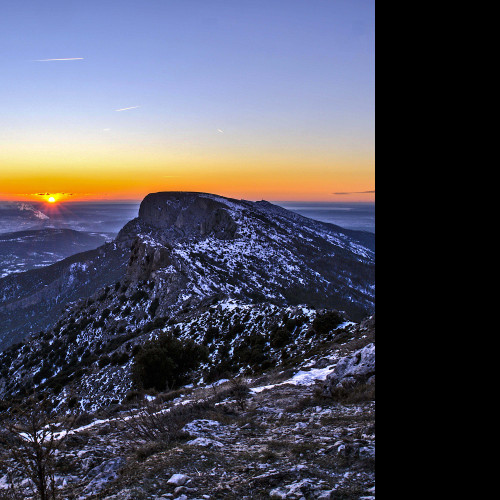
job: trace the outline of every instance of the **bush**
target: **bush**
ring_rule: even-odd
[[[151,304],[150,308],[149,309],[149,314],[152,318],[153,317],[156,315],[156,312],[160,304],[158,298],[155,298]]]
[[[75,396],[73,396],[68,400],[67,405],[69,409],[73,409],[77,406],[79,401],[77,397]]]
[[[234,350],[234,358],[243,366],[249,365],[253,367],[261,364],[267,360],[266,349],[266,338],[260,334],[246,335],[243,340]]]
[[[292,340],[292,336],[289,330],[281,328],[271,334],[271,346],[275,348],[281,348],[287,346]]]
[[[138,290],[137,292],[132,295],[131,300],[135,305],[140,302],[149,298],[149,296],[147,292],[143,290]]]
[[[108,355],[104,355],[100,358],[99,363],[99,367],[102,368],[110,364],[111,360],[109,356]]]
[[[116,365],[121,366],[125,364],[129,361],[130,357],[129,356],[126,352],[116,352],[112,354],[111,361],[110,361],[112,365]]]
[[[132,375],[134,382],[138,387],[146,389],[155,389],[160,392],[169,389],[175,389],[188,382],[189,373],[199,366],[201,362],[208,360],[208,350],[190,340],[182,342],[170,334],[163,334],[156,340],[147,342],[135,356],[132,371]]]
[[[323,314],[318,314],[313,322],[312,327],[319,335],[324,336],[326,335],[345,321],[341,314],[336,311],[328,311]]]

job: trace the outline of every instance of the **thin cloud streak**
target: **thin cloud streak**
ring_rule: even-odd
[[[337,192],[331,194],[338,195],[342,195],[361,194],[375,194],[375,190],[371,190],[367,191],[351,192]]]
[[[135,106],[131,107],[125,108],[115,110],[116,112],[120,112],[134,109],[140,108],[140,106]]]
[[[35,62],[52,62],[71,61],[77,61],[84,60],[84,58],[60,58],[58,59],[47,59],[35,60]]]

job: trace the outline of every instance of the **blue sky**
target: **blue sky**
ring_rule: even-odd
[[[341,158],[353,164],[358,157],[366,176],[373,174],[374,134],[374,1],[364,0],[339,1],[331,0],[250,0],[60,1],[20,1],[2,2],[0,21],[0,150],[4,144],[5,154],[0,153],[0,172],[15,163],[30,171],[36,154],[56,163],[91,149],[88,161],[117,163],[130,147],[145,152],[146,163],[154,157],[171,165],[217,157],[247,164],[255,155],[255,161],[286,162],[291,155],[331,158],[334,165]],[[363,190],[374,188],[368,177],[354,189]],[[37,62],[54,58],[84,58],[77,61]],[[126,107],[136,108],[116,113]]]

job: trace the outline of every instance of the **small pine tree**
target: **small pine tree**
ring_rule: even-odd
[[[135,383],[139,388],[163,391],[167,389],[175,389],[188,381],[189,373],[194,370],[204,361],[208,359],[208,352],[206,348],[199,345],[190,340],[182,341],[169,334],[163,334],[158,339],[147,342],[135,356],[132,371],[132,376]]]

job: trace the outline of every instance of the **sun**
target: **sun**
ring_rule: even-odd
[[[48,202],[53,204],[54,203],[56,202],[56,199],[52,196],[48,198]]]

